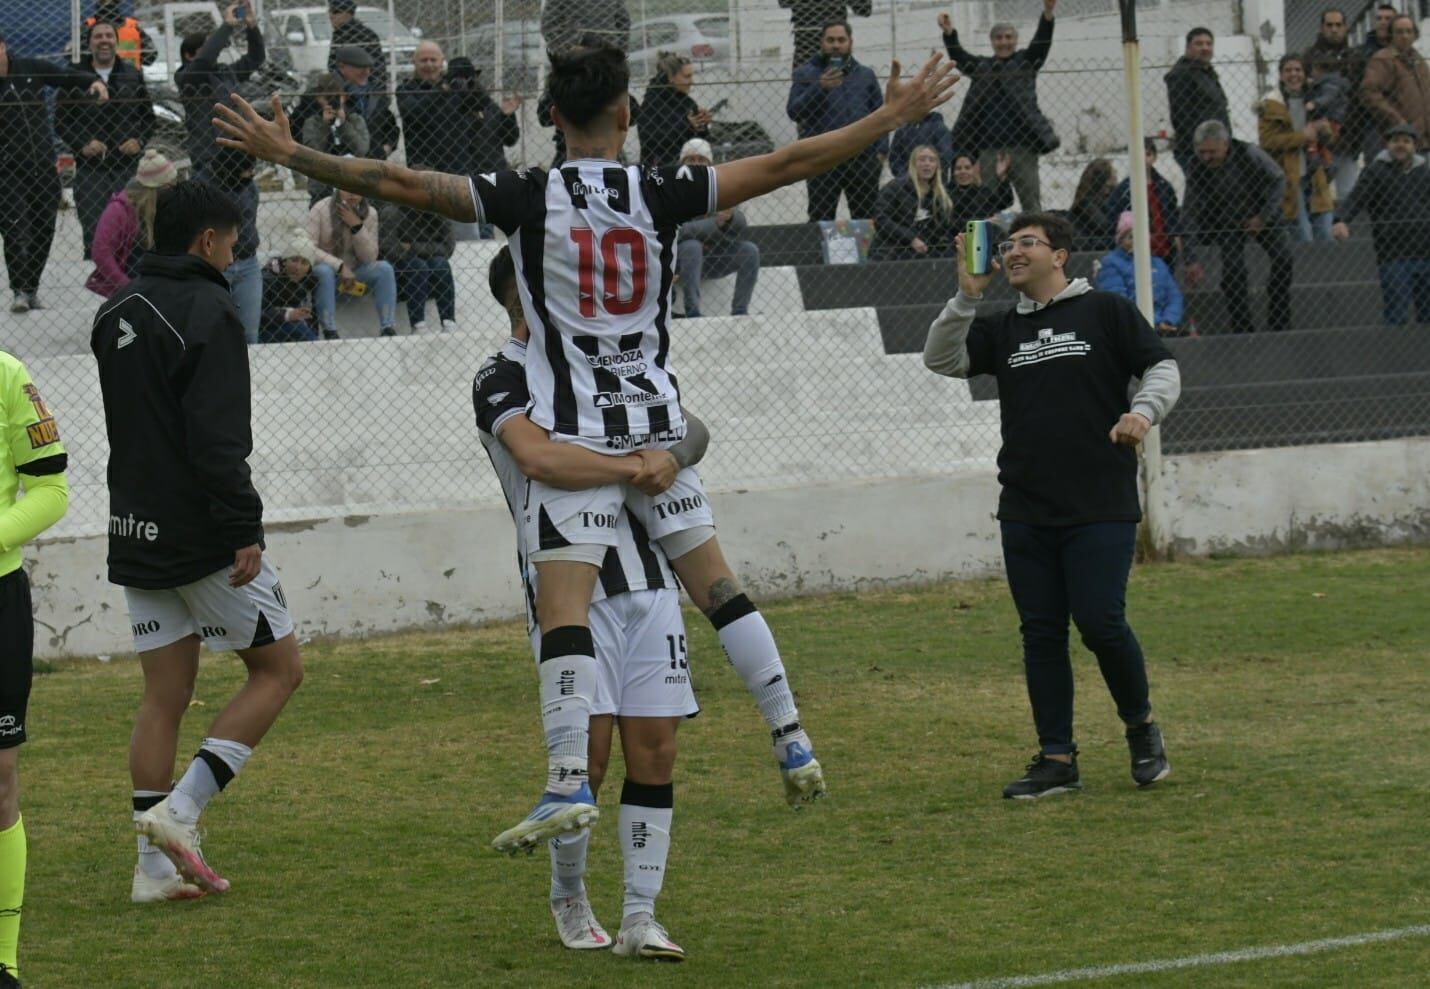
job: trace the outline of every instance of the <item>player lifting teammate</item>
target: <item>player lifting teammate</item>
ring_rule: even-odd
[[[262,505],[245,460],[252,450],[249,365],[243,329],[224,277],[244,218],[237,205],[212,186],[189,180],[160,193],[153,250],[140,261],[140,275],[97,312],[91,348],[97,360],[109,443],[109,579],[125,588],[134,640],[144,676],[144,695],[132,735],[130,753],[134,817],[141,837],[131,896],[133,902],[161,902],[228,890],[229,883],[203,861],[196,822],[207,803],[239,773],[302,679],[302,667],[291,619],[277,574],[264,555]],[[170,792],[181,719],[189,706],[198,670],[201,637],[214,650],[235,650],[248,669],[248,680],[214,721],[196,756]]]
[[[951,97],[958,74],[936,54],[907,82],[894,62],[883,106],[858,122],[765,155],[710,167],[682,166],[646,171],[616,161],[630,125],[628,65],[620,51],[596,45],[553,56],[548,84],[557,124],[566,136],[569,159],[558,171],[504,171],[475,176],[415,172],[387,162],[337,158],[297,145],[276,96],[270,121],[239,97],[215,109],[221,145],[243,149],[336,187],[501,228],[512,245],[525,317],[532,333],[525,372],[532,400],[530,419],[557,439],[609,454],[669,446],[685,434],[667,329],[678,224],[721,210],[829,170],[905,123],[915,122]],[[685,469],[667,494],[652,499],[617,483],[574,493],[533,482],[525,522],[542,591],[536,604],[542,642],[542,698],[549,757],[547,790],[528,818],[496,839],[498,846],[535,841],[569,829],[595,810],[587,784],[588,727],[595,663],[587,612],[605,552],[616,543],[615,520],[626,505],[664,549],[695,602],[715,625],[728,656],[754,694],[771,729],[788,800],[797,807],[824,792],[822,773],[803,730],[773,636],[723,560],[699,477]]]
[[[619,724],[626,774],[621,792],[619,834],[624,861],[625,895],[622,926],[613,950],[622,955],[679,961],[685,952],[654,919],[656,899],[664,883],[673,819],[673,774],[678,723],[697,711],[686,654],[686,631],[680,610],[678,585],[664,552],[624,505],[616,521],[617,544],[606,551],[590,612],[597,671],[590,718],[589,785],[594,798],[606,773],[615,719]],[[687,412],[690,434],[669,450],[648,450],[620,456],[603,455],[551,439],[547,431],[529,422],[525,365],[528,336],[509,249],[503,246],[491,263],[489,278],[492,293],[510,315],[511,337],[501,351],[485,362],[474,380],[473,401],[481,440],[490,457],[517,526],[518,562],[529,606],[540,598],[521,519],[530,478],[572,490],[625,482],[654,494],[668,489],[680,469],[699,461],[709,438],[702,424]],[[551,909],[564,945],[579,949],[611,947],[610,938],[595,919],[584,886],[589,827],[551,838]],[[539,661],[542,637],[530,612],[532,647]]]

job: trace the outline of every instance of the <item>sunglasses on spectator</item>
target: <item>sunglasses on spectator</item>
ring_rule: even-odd
[[[1001,258],[1013,250],[1015,246],[1021,250],[1026,252],[1038,245],[1043,245],[1052,248],[1051,243],[1031,235],[1025,235],[1015,239],[1001,242],[997,245],[997,253]]]

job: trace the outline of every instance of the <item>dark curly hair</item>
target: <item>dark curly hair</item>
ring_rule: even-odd
[[[584,128],[600,116],[621,96],[628,92],[630,76],[625,53],[593,36],[587,35],[580,46],[559,53],[549,52],[551,67],[547,82],[548,93],[564,121],[577,128]]]

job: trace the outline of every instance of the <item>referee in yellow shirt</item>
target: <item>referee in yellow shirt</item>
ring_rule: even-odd
[[[4,442],[0,446],[0,988],[18,986],[17,949],[26,865],[26,842],[18,801],[18,748],[26,739],[26,714],[32,679],[33,625],[29,579],[22,566],[21,547],[62,518],[68,506],[68,490],[64,472],[68,463],[55,419],[45,404],[24,365],[8,353],[0,352],[0,401],[3,405]]]

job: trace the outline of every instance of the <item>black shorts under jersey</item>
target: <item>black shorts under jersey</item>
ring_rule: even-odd
[[[32,680],[34,632],[30,584],[24,568],[18,568],[0,578],[0,749],[14,748],[26,741],[26,715]]]

